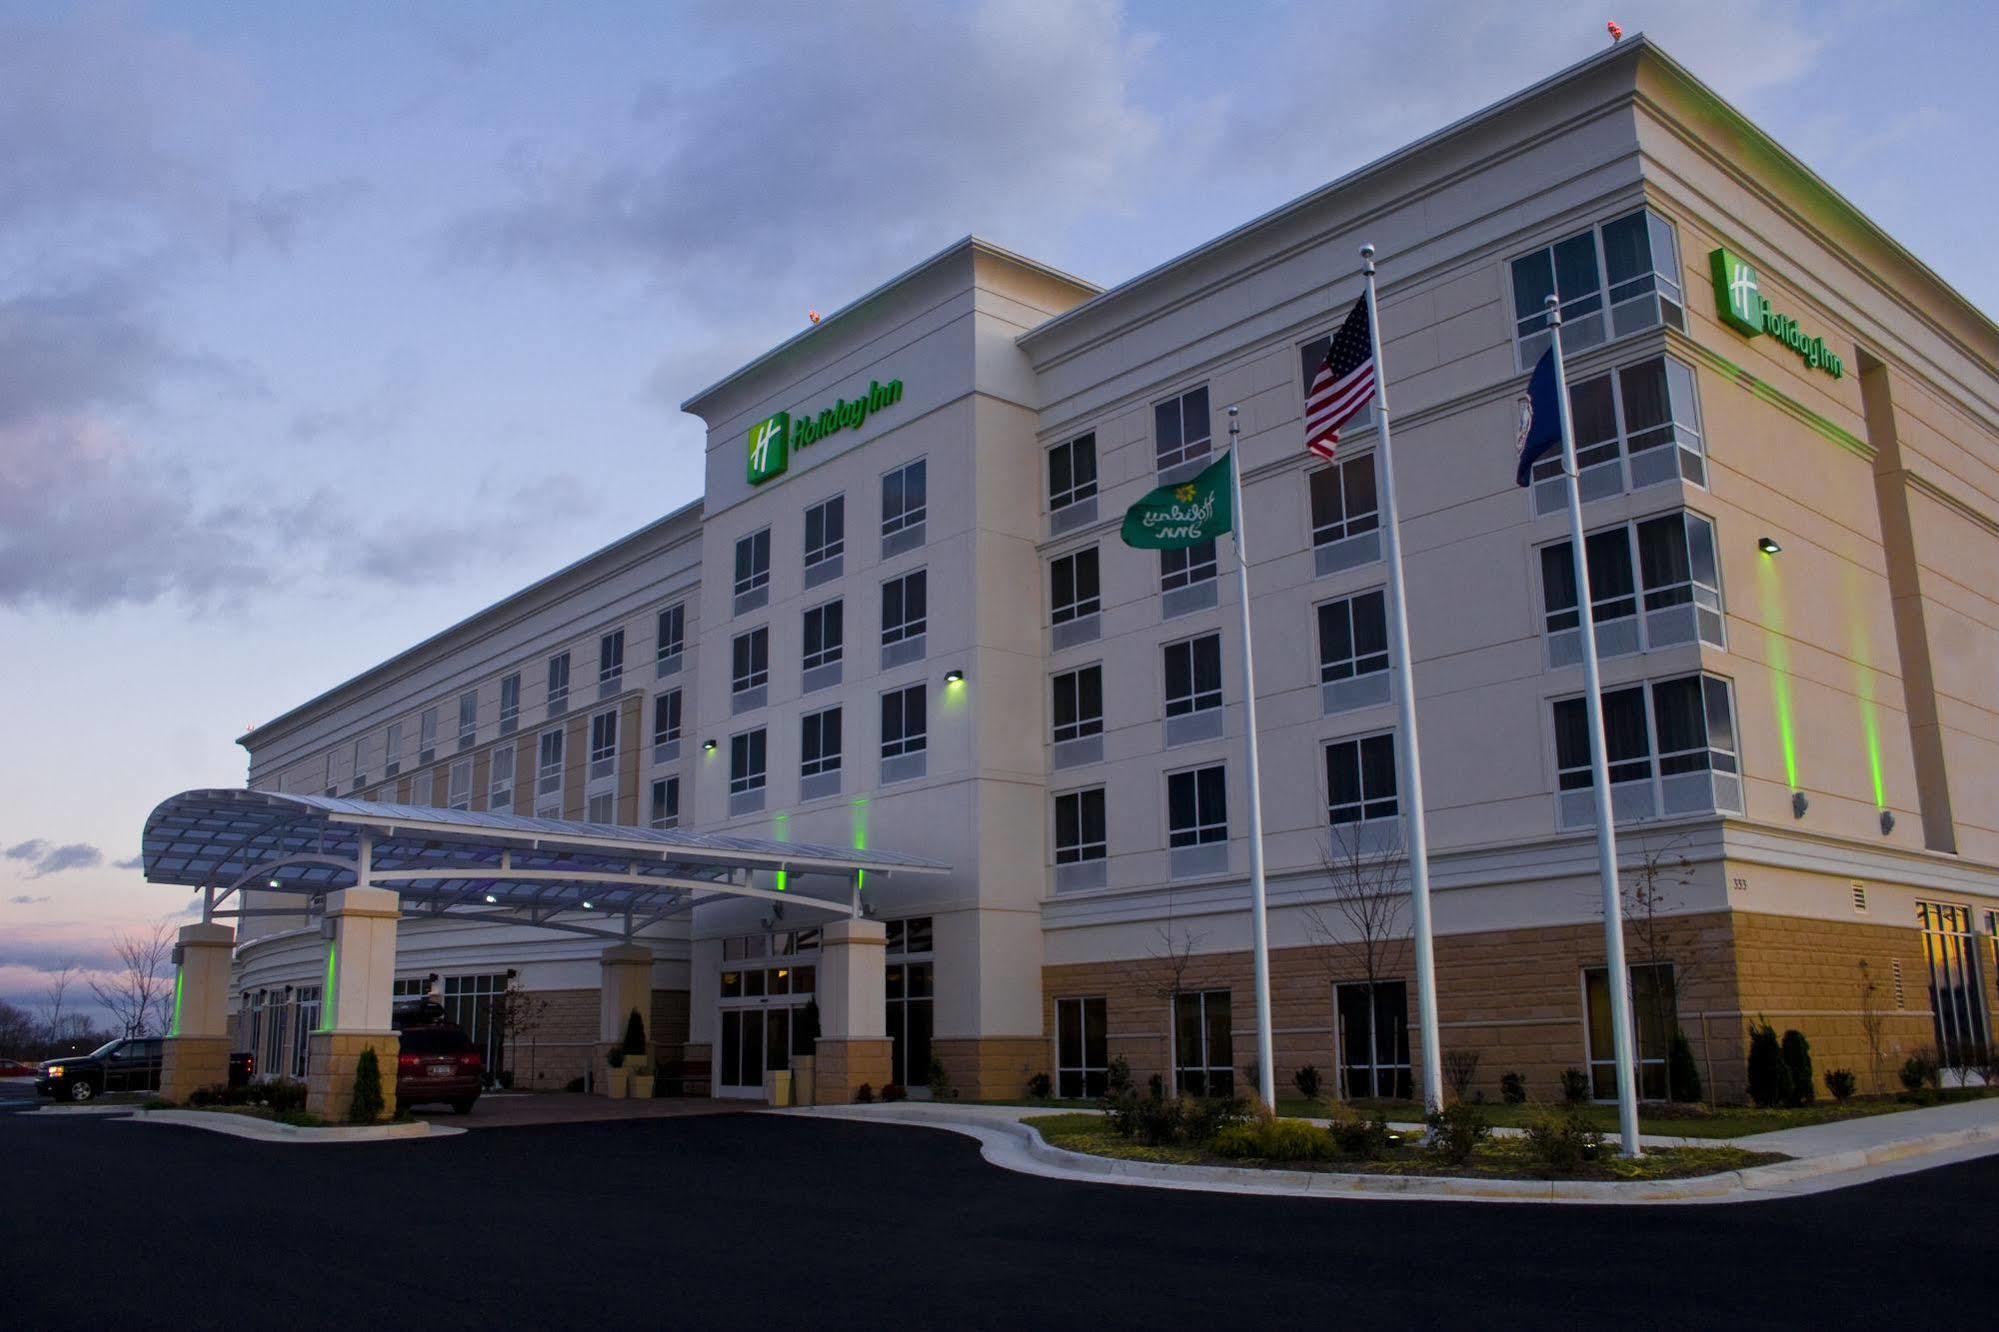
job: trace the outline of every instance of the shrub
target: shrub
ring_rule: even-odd
[[[1505,1104],[1524,1104],[1527,1098],[1524,1076],[1517,1072],[1507,1072],[1502,1075],[1500,1081],[1502,1099]]]
[[[1152,1099],[1162,1101],[1165,1097],[1165,1084],[1163,1076],[1155,1071],[1148,1079],[1148,1091]]]
[[[1934,1088],[1940,1086],[1940,1065],[1933,1050],[1925,1048],[1910,1055],[1899,1071],[1899,1079],[1909,1092],[1917,1092],[1927,1087]]]
[[[1530,1114],[1523,1126],[1525,1140],[1530,1154],[1543,1165],[1555,1171],[1568,1172],[1576,1170],[1582,1163],[1599,1159],[1603,1149],[1602,1134],[1580,1106],[1572,1104],[1561,1108],[1539,1108]]]
[[[1394,1142],[1394,1136],[1389,1127],[1385,1115],[1378,1110],[1369,1116],[1361,1116],[1350,1112],[1334,1117],[1330,1125],[1329,1134],[1340,1156],[1365,1162],[1379,1160],[1387,1155]]]
[[[1053,1085],[1050,1076],[1044,1072],[1035,1073],[1028,1081],[1027,1088],[1029,1096],[1039,1099],[1045,1099],[1051,1097],[1053,1090]]]
[[[202,1108],[223,1103],[228,1089],[224,1085],[219,1085],[197,1088],[189,1093],[185,1104],[192,1108]]]
[[[892,1082],[887,1084],[881,1089],[880,1098],[883,1103],[901,1102],[907,1099],[907,1092],[904,1086]]]
[[[1589,1077],[1581,1070],[1572,1067],[1564,1069],[1561,1075],[1561,1088],[1564,1103],[1574,1105],[1586,1103],[1590,1098],[1592,1089]]]
[[[1225,1128],[1268,1117],[1267,1109],[1246,1096],[1182,1098],[1182,1127],[1187,1140],[1204,1144]]]
[[[1319,1099],[1322,1083],[1320,1074],[1316,1067],[1308,1064],[1294,1071],[1293,1083],[1301,1097],[1309,1101],[1315,1101]]]
[[[1752,1102],[1761,1109],[1787,1104],[1791,1101],[1790,1069],[1785,1061],[1779,1040],[1773,1028],[1766,1022],[1760,1020],[1750,1028],[1750,1042],[1747,1060],[1748,1091]]]
[[[871,1084],[863,1082],[855,1091],[853,1101],[859,1104],[869,1104],[874,1102],[875,1094]]]
[[[1235,1158],[1256,1158],[1274,1161],[1323,1161],[1333,1158],[1335,1146],[1330,1134],[1304,1121],[1292,1119],[1275,1119],[1260,1122],[1229,1125],[1218,1131],[1209,1146],[1216,1155]]]
[[[1461,1100],[1428,1115],[1425,1121],[1431,1132],[1428,1148],[1433,1155],[1451,1164],[1462,1164],[1469,1160],[1479,1144],[1491,1136],[1491,1126],[1485,1115],[1474,1106]]]
[[[381,1118],[384,1104],[379,1063],[374,1046],[367,1046],[362,1052],[357,1063],[354,1083],[348,1118],[352,1122],[362,1124],[374,1123]]]
[[[1186,1133],[1186,1106],[1183,1098],[1136,1098],[1133,1136],[1146,1145],[1155,1146],[1167,1145],[1179,1141]]]
[[[1853,1071],[1844,1069],[1828,1070],[1824,1077],[1825,1084],[1829,1092],[1837,1102],[1845,1102],[1855,1094],[1857,1083],[1856,1076]]]
[[[1781,1044],[1781,1052],[1790,1080],[1789,1095],[1786,1103],[1793,1106],[1801,1106],[1811,1103],[1815,1098],[1815,1081],[1808,1039],[1797,1029],[1789,1029],[1784,1034]]]
[[[1703,1088],[1700,1073],[1689,1041],[1684,1031],[1675,1029],[1669,1046],[1667,1064],[1668,1097],[1672,1102],[1689,1103],[1701,1101]]]
[[[1133,1084],[1129,1062],[1122,1054],[1111,1059],[1107,1067],[1106,1076],[1107,1091],[1114,1093],[1130,1089]]]
[[[1442,1058],[1442,1072],[1444,1081],[1456,1101],[1465,1101],[1476,1076],[1481,1057],[1479,1052],[1474,1050],[1452,1049],[1444,1052]]]
[[[586,1086],[586,1079],[580,1075],[568,1081],[563,1090],[573,1093],[582,1093]]]
[[[1140,1103],[1142,1099],[1130,1086],[1118,1089],[1108,1090],[1098,1103],[1103,1113],[1107,1128],[1121,1138],[1130,1139],[1136,1136]]]
[[[622,1068],[626,1057],[623,1049],[620,1047],[611,1049],[606,1055],[606,1063],[611,1068]]]
[[[642,1058],[646,1053],[645,1025],[638,1011],[633,1009],[628,1018],[621,1048],[624,1055],[629,1059]]]
[[[292,1079],[283,1079],[269,1084],[265,1089],[265,1100],[271,1110],[281,1115],[288,1112],[303,1110],[308,1095],[305,1083]]]
[[[955,1096],[955,1089],[944,1067],[938,1062],[933,1060],[928,1071],[927,1086],[933,1100],[949,1099]]]

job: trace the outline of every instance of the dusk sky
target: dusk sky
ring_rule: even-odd
[[[1999,7],[1986,4],[1467,2],[820,4],[42,4],[0,0],[0,674],[11,760],[0,771],[0,997],[33,1007],[53,965],[102,965],[117,932],[188,908],[183,889],[146,886],[134,860],[147,811],[176,790],[244,783],[243,731],[699,494],[702,425],[676,408],[693,391],[966,232],[1109,286],[1602,48],[1607,18],[1651,35],[1984,310],[1999,310],[1999,269],[1986,234],[1999,202],[1992,145]]]

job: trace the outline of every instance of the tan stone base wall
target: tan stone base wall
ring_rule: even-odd
[[[942,1066],[961,1099],[1010,1099],[1025,1095],[1027,1081],[1035,1072],[1047,1070],[1051,1055],[1049,1042],[1039,1037],[991,1037],[983,1038],[937,1038],[932,1041],[933,1059]]]
[[[816,1043],[815,1100],[819,1105],[839,1105],[851,1103],[858,1088],[866,1084],[877,1094],[890,1081],[892,1073],[892,1043],[889,1039],[843,1040],[820,1037]]]
[[[392,1118],[396,1112],[395,1087],[399,1038],[393,1033],[357,1033],[337,1032],[317,1032],[310,1035],[306,1111],[332,1122],[345,1122],[350,1111],[356,1071],[364,1049],[374,1049],[384,1097],[382,1119]]]
[[[160,1098],[176,1103],[184,1103],[195,1090],[227,1084],[229,1072],[230,1037],[226,1036],[211,1037],[170,1037],[163,1040]]]

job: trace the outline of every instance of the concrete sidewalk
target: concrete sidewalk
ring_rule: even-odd
[[[1249,1167],[1193,1166],[1105,1158],[1053,1148],[1024,1120],[1057,1111],[1041,1108],[915,1103],[816,1107],[776,1113],[945,1129],[978,1139],[988,1163],[1019,1172],[1082,1182],[1253,1195],[1609,1204],[1673,1204],[1757,1201],[1828,1191],[1999,1152],[1999,1097],[1978,1101],[1805,1127],[1735,1139],[1643,1139],[1647,1145],[1738,1146],[1751,1151],[1784,1153],[1794,1160],[1689,1179],[1620,1182],[1512,1180],[1375,1175]]]

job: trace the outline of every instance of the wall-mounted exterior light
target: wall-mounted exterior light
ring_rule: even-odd
[[[1773,537],[1763,536],[1758,539],[1757,546],[1759,551],[1767,555],[1773,555],[1781,552],[1782,546]]]
[[[703,748],[705,752],[714,752],[717,747],[717,741],[713,739],[704,740]]]
[[[1892,834],[1896,821],[1892,811],[1882,810],[1880,814],[1880,823],[1881,831],[1884,836]]]
[[[964,672],[959,669],[952,669],[945,674],[944,683],[948,686],[962,683],[964,679]]]
[[[1791,802],[1794,818],[1803,819],[1809,807],[1809,800],[1803,791],[1793,791]]]

